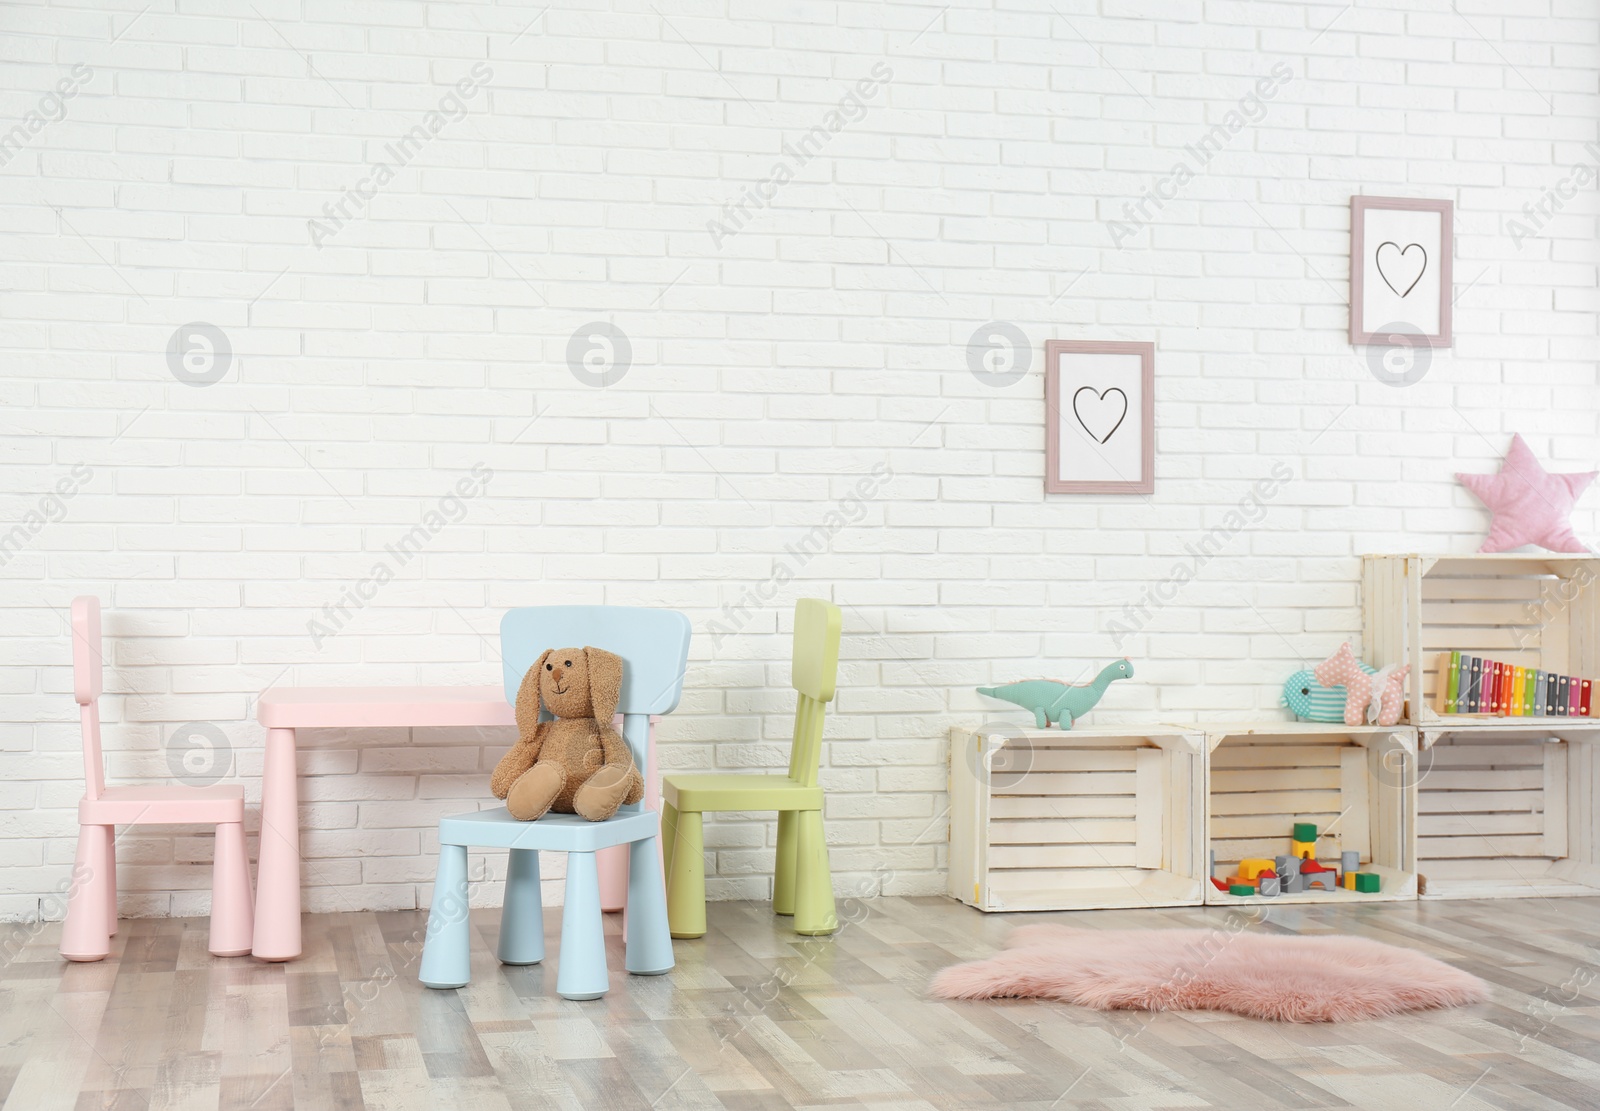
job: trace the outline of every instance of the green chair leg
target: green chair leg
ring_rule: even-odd
[[[662,801],[661,806],[660,844],[662,860],[663,879],[670,877],[673,857],[673,850],[676,840],[678,816],[678,811],[672,804]]]
[[[773,907],[774,914],[790,916],[795,913],[795,899],[797,860],[797,827],[798,811],[779,811],[777,821],[777,843],[774,882]]]
[[[694,811],[681,811],[676,814],[676,834],[671,851],[671,867],[668,877],[668,917],[671,936],[680,939],[700,938],[706,933],[705,882],[702,814]]]
[[[823,935],[835,932],[838,926],[821,811],[804,811],[797,814],[797,867],[794,918],[794,930],[804,935]]]

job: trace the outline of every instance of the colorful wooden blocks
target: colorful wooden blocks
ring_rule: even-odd
[[[1313,823],[1295,822],[1292,829],[1292,840],[1300,842],[1316,842],[1318,835],[1318,827]]]
[[[1357,890],[1356,883],[1357,874],[1353,871],[1347,871],[1342,874],[1341,886],[1352,891]]]
[[[1274,874],[1263,874],[1258,880],[1258,891],[1260,896],[1269,898],[1278,896],[1281,891],[1281,878]]]
[[[1247,859],[1240,861],[1237,874],[1244,879],[1252,881],[1258,878],[1261,873],[1274,870],[1274,861],[1267,859]]]
[[[1376,873],[1356,873],[1355,878],[1355,890],[1364,893],[1379,893],[1381,886],[1381,876]]]
[[[1300,875],[1305,882],[1304,890],[1309,891],[1315,890],[1336,891],[1338,882],[1338,872],[1321,864],[1313,858],[1300,861]]]
[[[1229,887],[1229,894],[1236,896],[1250,896],[1256,893],[1254,886],[1247,884],[1234,884]]]

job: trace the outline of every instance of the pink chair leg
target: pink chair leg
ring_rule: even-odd
[[[263,774],[262,813],[253,944],[254,956],[265,960],[280,961],[299,957],[302,948],[300,911],[301,907],[300,864],[294,731],[290,729],[268,729]]]
[[[62,956],[71,961],[100,961],[110,952],[109,917],[106,902],[107,852],[110,840],[108,826],[81,826],[60,949]]]
[[[106,829],[106,893],[108,912],[108,936],[115,936],[118,930],[117,876],[116,855],[116,828],[108,825]]]
[[[223,823],[216,827],[209,943],[209,951],[216,956],[238,956],[251,954],[254,912],[244,831],[240,823]]]

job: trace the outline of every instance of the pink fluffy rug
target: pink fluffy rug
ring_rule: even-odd
[[[1102,1010],[1220,1010],[1260,1019],[1300,1022],[1363,1020],[1410,1010],[1464,1005],[1486,999],[1486,985],[1475,976],[1418,952],[1356,937],[1297,937],[1217,930],[1082,930],[1047,923],[1017,928],[1007,939],[1005,951],[987,960],[953,966],[938,973],[931,984],[932,995],[949,999],[1046,998]]]

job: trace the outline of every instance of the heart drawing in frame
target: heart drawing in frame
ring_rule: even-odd
[[[1128,409],[1128,397],[1122,389],[1113,387],[1100,392],[1089,386],[1082,386],[1073,394],[1072,408],[1075,418],[1087,434],[1099,443],[1105,444],[1121,425],[1126,417]],[[1082,396],[1087,393],[1092,398],[1086,402]],[[1097,429],[1108,426],[1102,436]]]
[[[1374,254],[1374,263],[1381,278],[1397,296],[1404,298],[1414,289],[1426,270],[1428,259],[1426,249],[1418,243],[1411,243],[1402,249],[1393,241],[1385,241],[1378,246]],[[1405,257],[1414,249],[1420,252],[1420,262]],[[1385,248],[1393,250],[1386,261]],[[1410,268],[1414,266],[1416,273],[1410,274]],[[1409,284],[1405,284],[1407,275],[1410,279]],[[1402,290],[1398,287],[1402,284],[1406,287]]]

